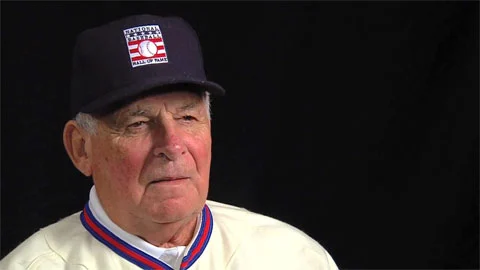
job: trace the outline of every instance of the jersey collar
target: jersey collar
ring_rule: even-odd
[[[124,239],[115,234],[99,222],[92,213],[89,204],[87,203],[80,215],[81,222],[90,234],[120,256],[143,269],[156,269],[167,270],[174,269],[160,260],[155,258],[130,244]],[[195,238],[187,248],[186,253],[181,262],[180,269],[188,269],[198,259],[205,249],[209,241],[213,226],[213,220],[211,212],[208,206],[205,205],[201,213],[200,227]]]

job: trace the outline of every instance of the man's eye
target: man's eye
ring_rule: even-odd
[[[148,122],[145,121],[138,121],[133,123],[129,125],[128,126],[128,127],[133,128],[135,128],[140,127]]]
[[[191,121],[195,120],[195,117],[194,117],[190,115],[186,115],[182,117],[182,119],[187,121]]]

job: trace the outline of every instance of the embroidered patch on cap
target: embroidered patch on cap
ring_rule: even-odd
[[[147,25],[143,26],[139,26],[123,30],[127,43],[132,67],[136,67],[151,64],[168,63],[167,55],[159,25]]]

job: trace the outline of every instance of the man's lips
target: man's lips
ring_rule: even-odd
[[[187,178],[189,177],[181,176],[176,176],[174,177],[163,177],[152,181],[149,183],[169,182],[183,180],[189,179]]]

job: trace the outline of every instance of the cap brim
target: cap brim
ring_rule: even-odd
[[[212,95],[221,96],[225,95],[225,91],[223,87],[216,83],[211,81],[188,78],[167,79],[163,78],[154,77],[145,81],[140,85],[137,83],[120,88],[116,90],[110,91],[105,95],[99,97],[92,102],[84,106],[77,112],[73,112],[74,115],[79,112],[88,113],[93,113],[102,111],[114,104],[120,102],[127,102],[134,99],[137,96],[145,92],[158,88],[179,84],[188,84],[198,86],[198,90],[204,90],[212,94]]]

